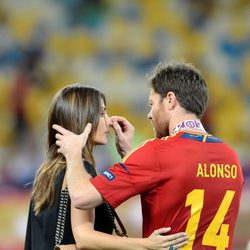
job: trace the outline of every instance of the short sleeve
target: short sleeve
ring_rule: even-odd
[[[159,170],[158,162],[153,144],[151,141],[147,141],[126,156],[124,158],[121,162],[116,163],[113,167],[108,169],[98,176],[90,180],[91,182],[99,192],[105,200],[109,202],[112,207],[115,208],[123,202],[131,197],[144,192],[155,187],[157,183]]]

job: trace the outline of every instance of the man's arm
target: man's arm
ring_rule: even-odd
[[[86,171],[83,165],[83,162],[81,156],[73,155],[69,155],[66,157],[67,167],[66,174],[67,182],[71,199],[73,206],[79,209],[88,209],[93,208],[103,203],[103,199],[101,195],[97,190],[91,183],[89,180],[91,177]]]
[[[56,144],[59,146],[58,153],[62,153],[65,157],[67,165],[66,175],[69,192],[71,199],[72,205],[77,208],[82,209],[88,209],[93,208],[97,206],[103,202],[103,198],[100,194],[90,182],[89,180],[91,177],[86,171],[83,165],[82,154],[82,148],[84,147],[91,129],[91,125],[89,123],[84,130],[83,134],[77,135],[57,125],[53,125],[53,129],[57,130],[56,139],[57,139]]]

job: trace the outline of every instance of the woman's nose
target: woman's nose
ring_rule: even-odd
[[[112,124],[111,117],[110,119],[109,115],[106,115],[106,124],[107,126],[111,126]]]
[[[152,118],[152,114],[151,109],[147,116],[147,117],[150,121]]]

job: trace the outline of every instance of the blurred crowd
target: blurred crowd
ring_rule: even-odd
[[[0,226],[0,250],[22,249],[26,223],[27,206],[29,197],[26,187],[32,181],[38,166],[44,158],[46,141],[46,125],[47,111],[53,96],[59,88],[71,83],[80,82],[96,87],[105,93],[107,98],[107,110],[110,115],[122,115],[128,118],[136,127],[135,145],[154,135],[146,116],[148,111],[148,90],[145,76],[160,62],[179,61],[190,62],[200,70],[207,81],[210,92],[209,106],[203,120],[206,129],[235,148],[240,157],[245,177],[245,183],[235,244],[237,250],[244,249],[249,239],[250,153],[250,0],[66,0],[0,0]],[[110,144],[106,147],[101,147],[95,151],[99,168],[104,169],[119,158],[112,143],[114,139],[111,133]],[[131,203],[124,220],[131,236],[135,230],[140,231],[137,221],[140,217],[140,211],[137,205]],[[23,190],[22,197],[17,191]]]
[[[32,180],[35,171],[43,158],[46,139],[46,113],[52,97],[59,88],[69,83],[82,82],[97,87],[108,96],[108,113],[126,115],[136,127],[137,134],[136,143],[154,135],[145,117],[148,111],[146,75],[158,62],[178,60],[192,63],[201,70],[208,83],[210,91],[210,101],[208,110],[203,120],[208,131],[221,138],[237,150],[247,175],[250,168],[250,125],[250,2],[246,0],[212,0],[208,1],[196,0],[130,0],[126,1],[105,0],[0,0],[0,132],[0,186],[12,185],[20,187]],[[106,165],[114,160],[114,150],[110,149],[110,157],[104,157]],[[100,151],[99,153],[103,158],[105,154]]]

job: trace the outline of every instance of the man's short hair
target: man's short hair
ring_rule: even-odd
[[[159,63],[156,67],[153,72],[148,78],[150,87],[152,87],[156,93],[160,94],[162,98],[166,97],[167,93],[171,91],[175,94],[178,101],[180,105],[188,111],[195,113],[199,117],[201,117],[206,109],[208,101],[208,90],[207,85],[200,72],[195,67],[190,64],[184,63],[168,63],[170,64]]]

